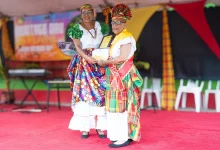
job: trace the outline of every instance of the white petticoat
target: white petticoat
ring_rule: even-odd
[[[69,125],[69,129],[76,130],[84,131],[89,132],[91,128],[92,129],[100,129],[103,131],[107,129],[106,118],[105,107],[98,107],[88,103],[82,102],[77,102],[79,103],[75,104],[73,108],[74,114],[70,121]]]
[[[107,112],[107,137],[112,141],[123,140],[127,140],[128,138],[128,114],[127,112],[121,113],[113,113]]]

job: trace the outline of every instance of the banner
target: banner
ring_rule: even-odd
[[[217,57],[219,60],[220,58],[220,47],[217,42],[214,35],[213,34],[207,21],[204,10],[204,6],[206,2],[206,0],[197,1],[197,2],[182,4],[169,4],[169,6],[174,8],[178,14],[184,18],[198,34],[201,38],[213,52]]]
[[[54,14],[34,16],[19,18],[14,18],[14,22],[15,44],[15,52],[16,60],[29,61],[50,61],[65,60],[69,60],[72,58],[63,54],[58,47],[57,44],[58,41],[71,41],[66,37],[66,33],[69,27],[79,21],[80,17],[80,11],[70,11],[72,12],[54,13]]]

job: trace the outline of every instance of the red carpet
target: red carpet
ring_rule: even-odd
[[[44,111],[40,113],[30,113],[10,112],[12,106],[4,105],[0,105],[0,109],[8,109],[8,112],[0,112],[0,149],[3,150],[73,150],[103,150],[108,149],[109,139],[99,139],[93,129],[90,134],[91,136],[87,139],[82,140],[78,131],[72,131],[67,128],[70,119],[72,115],[70,108],[64,107],[59,111],[56,107],[52,107],[49,113]],[[147,110],[141,111],[142,134],[142,138],[139,143],[133,142],[130,146],[123,148],[119,148],[122,150],[215,150],[219,149],[220,139],[220,114],[216,113],[206,113],[184,112],[175,112],[157,111],[157,113]]]

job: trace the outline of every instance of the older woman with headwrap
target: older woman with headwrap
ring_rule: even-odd
[[[101,66],[107,66],[106,73],[106,84],[107,82],[105,99],[106,103],[107,119],[107,136],[113,143],[108,145],[115,148],[129,145],[131,141],[138,141],[140,138],[140,109],[139,104],[140,92],[140,88],[143,82],[142,78],[133,63],[134,53],[136,49],[136,44],[135,40],[130,32],[125,29],[127,20],[131,19],[131,11],[129,7],[123,4],[117,4],[112,10],[112,30],[116,36],[111,44],[110,51],[110,59],[106,60],[99,60],[98,63]]]
[[[81,7],[81,17],[82,21],[74,26],[68,30],[68,34],[70,38],[72,38],[78,54],[74,55],[67,69],[67,71],[71,81],[70,85],[72,90],[72,107],[74,114],[69,124],[69,128],[73,130],[80,130],[82,133],[81,137],[85,139],[89,137],[89,133],[90,129],[96,129],[97,134],[101,138],[105,138],[104,130],[106,130],[106,116],[104,104],[105,104],[105,100],[104,96],[105,92],[105,81],[104,76],[105,72],[104,68],[97,65],[97,60],[92,57],[92,51],[96,48],[98,48],[104,35],[108,33],[109,29],[106,24],[102,24],[94,20],[94,12],[92,7],[90,4],[86,4]]]

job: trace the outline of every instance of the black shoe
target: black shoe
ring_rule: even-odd
[[[127,141],[121,144],[113,144],[115,143],[109,144],[109,147],[114,148],[118,148],[130,145],[130,143],[128,139]]]
[[[130,143],[133,142],[133,139],[128,139],[128,140]],[[113,143],[118,141],[111,141]]]
[[[96,128],[96,131],[98,135],[98,137],[103,139],[106,138],[105,134],[99,134],[98,130]]]
[[[89,136],[89,131],[88,134],[84,135],[86,134],[83,134],[81,135],[82,139],[87,139]]]

